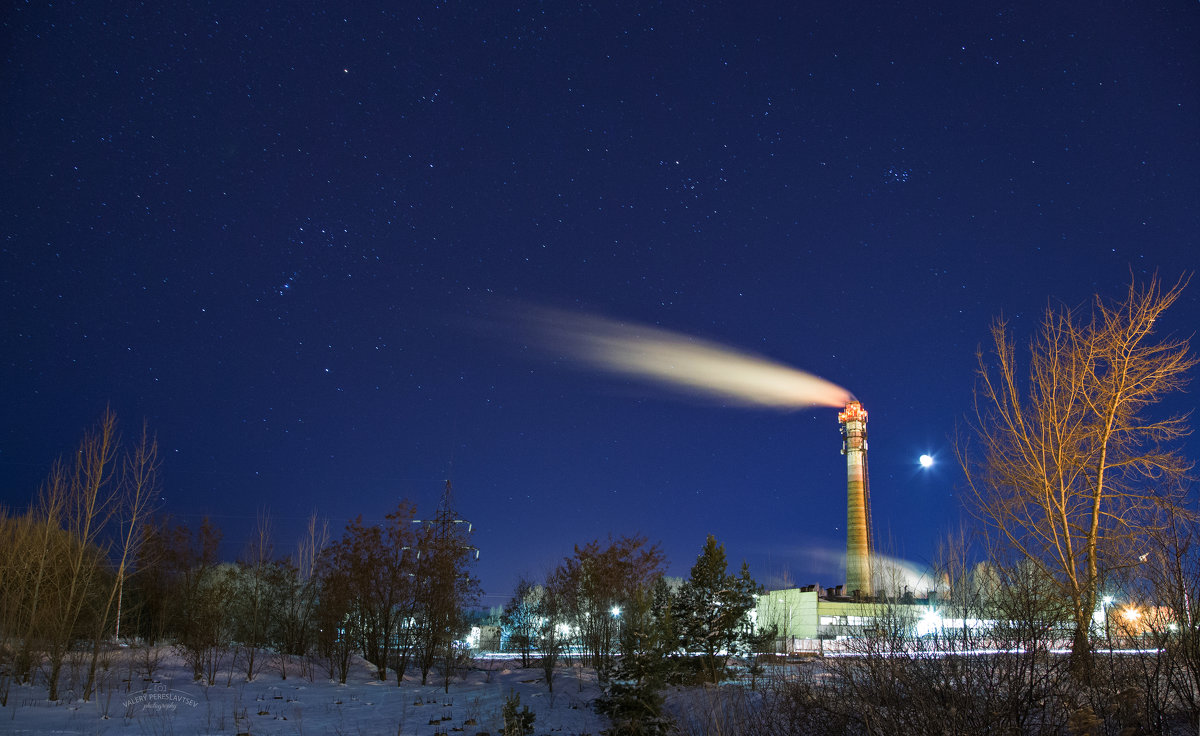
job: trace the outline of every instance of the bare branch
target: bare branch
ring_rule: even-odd
[[[1155,336],[1155,325],[1188,283],[1186,277],[1167,290],[1156,277],[1143,287],[1132,281],[1124,298],[1113,303],[1097,296],[1088,315],[1061,305],[1050,305],[1028,347],[1028,367],[1022,372],[1007,322],[1002,317],[993,323],[991,352],[977,351],[978,374],[970,443],[960,442],[957,455],[966,475],[968,507],[997,536],[1055,581],[1074,609],[1077,647],[1086,648],[1086,634],[1099,589],[1107,575],[1135,560],[1146,541],[1184,501],[1184,481],[1192,466],[1181,454],[1180,440],[1189,434],[1188,414],[1161,411],[1166,397],[1184,388],[1197,361],[1186,338]]]

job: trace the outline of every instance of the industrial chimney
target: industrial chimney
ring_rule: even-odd
[[[850,401],[838,416],[843,439],[842,452],[847,457],[847,543],[846,566],[846,592],[866,596],[872,596],[871,560],[873,549],[870,524],[866,453],[867,449],[866,432],[867,414],[859,401]]]

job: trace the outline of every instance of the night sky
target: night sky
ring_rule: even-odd
[[[504,602],[519,574],[539,578],[580,542],[638,532],[663,545],[673,574],[685,575],[710,532],[764,584],[842,583],[846,479],[835,409],[759,410],[672,392],[583,368],[505,327],[521,310],[548,307],[676,332],[768,357],[845,386],[869,411],[871,493],[878,546],[919,565],[931,561],[938,536],[960,523],[953,435],[970,407],[975,351],[1002,312],[1024,340],[1051,299],[1078,305],[1095,293],[1120,297],[1131,276],[1175,279],[1200,264],[1200,3],[1178,2],[858,3],[368,3],[12,3],[4,15],[0,146],[6,171],[0,203],[0,503],[22,509],[50,467],[111,404],[129,436],[146,420],[162,444],[163,511],[193,526],[207,513],[226,531],[225,556],[236,557],[261,508],[270,510],[280,554],[289,551],[311,511],[329,518],[335,536],[354,515],[374,522],[407,497],[429,516],[449,478],[461,516],[474,522],[485,605]],[[1200,280],[1163,321],[1162,331],[1191,335],[1200,323]],[[1195,409],[1195,389],[1173,401]]]

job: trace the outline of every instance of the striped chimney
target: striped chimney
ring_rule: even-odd
[[[859,401],[850,401],[838,416],[843,439],[842,452],[847,458],[847,527],[846,590],[848,594],[872,595],[872,584],[870,564],[872,549],[869,510],[869,491],[867,483],[866,453],[867,449],[866,432],[867,414]]]

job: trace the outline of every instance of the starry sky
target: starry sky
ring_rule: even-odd
[[[1200,4],[1189,2],[848,3],[498,2],[11,3],[2,17],[0,257],[0,504],[27,505],[50,466],[110,404],[130,435],[146,420],[162,444],[162,510],[191,525],[208,513],[226,533],[225,555],[235,557],[263,508],[273,517],[278,551],[288,552],[310,512],[327,517],[336,535],[352,516],[378,521],[403,497],[431,515],[448,478],[461,516],[473,522],[486,605],[503,603],[519,575],[540,578],[579,542],[640,532],[664,547],[672,574],[684,576],[711,533],[764,584],[842,583],[846,475],[835,408],[751,409],[587,370],[503,326],[523,309],[545,307],[676,332],[794,365],[845,387],[869,410],[871,496],[878,546],[918,565],[931,561],[938,537],[961,523],[953,437],[970,405],[975,354],[995,316],[1006,314],[1022,341],[1051,299],[1075,305],[1157,272],[1170,281],[1197,268],[1200,226]],[[1191,335],[1200,321],[1200,284],[1192,284],[1162,330]],[[1195,408],[1195,392],[1174,398],[1181,408]]]

